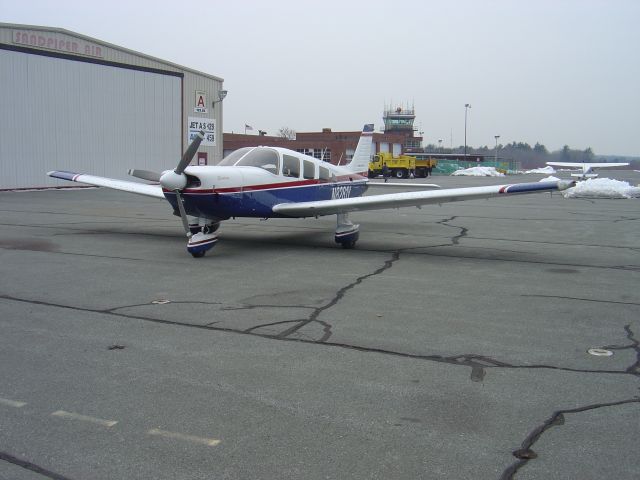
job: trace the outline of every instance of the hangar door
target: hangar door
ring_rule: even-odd
[[[14,51],[0,50],[0,156],[4,171],[0,178],[0,189],[49,186],[69,184],[46,176],[46,172],[52,170],[66,170],[126,179],[128,169],[132,167],[157,171],[175,167],[181,156],[181,86],[182,74],[145,71]]]

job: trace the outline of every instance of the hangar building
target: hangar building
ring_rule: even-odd
[[[191,135],[204,127],[206,134],[194,163],[215,165],[222,157],[222,119],[223,79],[73,32],[58,28],[0,23],[0,160],[3,170],[0,180],[0,190],[59,186],[67,183],[45,176],[49,170],[67,170],[125,179],[129,168],[159,171],[175,167],[187,146]]]

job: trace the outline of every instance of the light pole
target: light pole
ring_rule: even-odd
[[[495,161],[496,165],[494,166],[497,166],[497,161],[498,155],[497,157],[498,151],[498,140],[500,137],[500,135],[496,135],[494,136],[496,144],[495,149]]]
[[[442,153],[442,143],[443,139],[438,139],[439,148],[439,152]]]
[[[468,109],[472,107],[471,106],[468,102],[466,105],[465,103],[465,130],[464,137],[465,142],[464,147],[464,160],[466,163],[467,159],[467,115]]]

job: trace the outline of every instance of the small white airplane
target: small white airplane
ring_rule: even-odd
[[[283,218],[316,217],[334,214],[338,215],[334,241],[346,248],[354,247],[359,236],[359,226],[349,220],[349,212],[423,205],[560,190],[576,185],[571,181],[556,181],[490,186],[444,189],[432,184],[373,183],[366,177],[371,154],[373,125],[369,124],[364,127],[352,160],[344,166],[337,166],[288,149],[276,147],[247,147],[234,151],[215,166],[189,166],[204,136],[204,132],[200,132],[188,148],[175,169],[159,173],[142,170],[128,170],[130,175],[157,183],[147,184],[63,171],[52,171],[47,174],[55,178],[115,189],[170,201],[175,216],[180,216],[188,239],[187,250],[195,257],[202,257],[218,240],[216,233],[222,221],[234,217]],[[370,187],[393,188],[402,187],[419,191],[362,196]]]
[[[575,173],[571,173],[571,177],[576,177],[581,180],[585,180],[591,178],[597,178],[598,174],[594,172],[594,168],[606,168],[628,166],[630,163],[608,163],[604,162],[600,163],[588,162],[546,162],[547,165],[559,167],[576,168],[580,170]]]

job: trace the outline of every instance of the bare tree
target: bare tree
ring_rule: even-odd
[[[278,135],[278,137],[290,140],[295,140],[296,138],[296,131],[288,127],[281,127],[278,131],[277,137]]]

